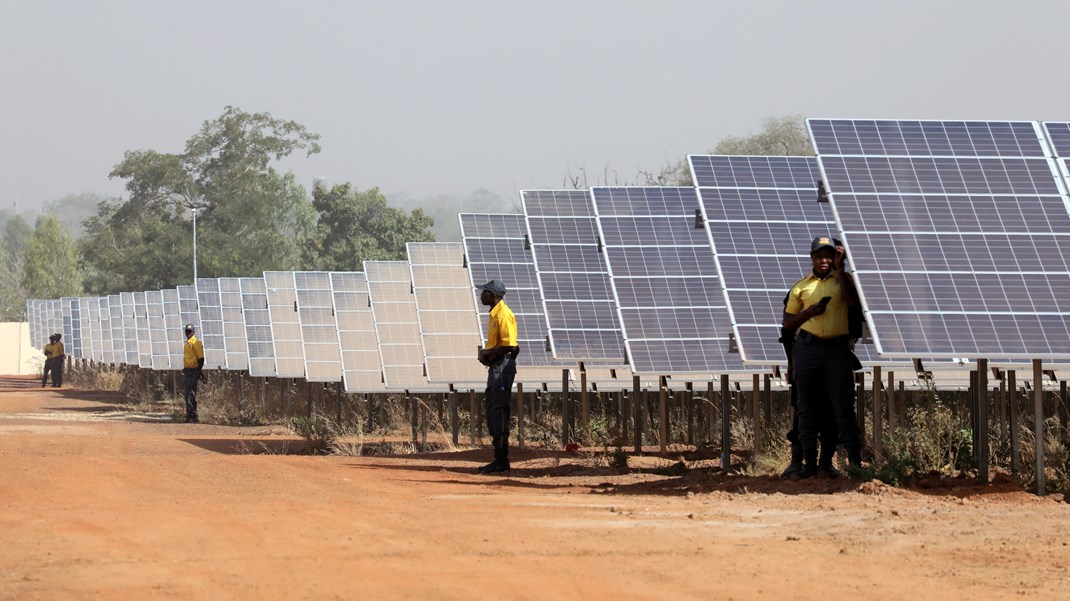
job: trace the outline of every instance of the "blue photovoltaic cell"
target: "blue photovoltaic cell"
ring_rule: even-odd
[[[239,283],[241,291],[243,318],[249,363],[249,375],[256,377],[275,377],[275,360],[274,347],[271,330],[270,312],[268,306],[266,284],[264,278],[240,278]]]
[[[424,354],[414,294],[411,271],[407,261],[364,261],[364,270],[368,283],[368,290],[383,371],[383,381],[387,388],[393,390],[417,389],[429,385],[424,370]]]
[[[284,271],[265,271],[263,275],[265,282],[275,360],[275,376],[283,378],[305,378],[305,360],[301,324],[297,310],[297,296],[295,288],[294,272]]]
[[[195,281],[200,324],[197,336],[203,345],[205,358],[204,368],[225,368],[225,341],[219,283],[217,278],[199,278]]]
[[[166,347],[168,370],[179,370],[183,368],[183,350],[185,342],[183,324],[181,317],[181,304],[178,289],[164,289],[162,293],[164,312],[164,324],[166,331]]]
[[[938,134],[927,134],[931,150],[926,152],[914,137],[906,153],[897,142],[872,143],[872,122],[808,120],[814,142],[876,343],[884,355],[906,357],[1064,358],[1070,356],[1070,308],[1059,306],[1070,286],[1070,217],[1057,168],[1044,144],[1039,123],[1008,122],[939,122],[945,131],[956,133],[951,143],[940,144]],[[926,132],[940,129],[927,121]]]
[[[467,259],[481,336],[486,342],[488,322],[488,308],[480,304],[480,286],[491,279],[500,279],[508,289],[504,301],[516,316],[518,328],[518,342],[522,350],[517,360],[517,381],[527,383],[549,382],[560,378],[560,368],[549,368],[556,363],[546,347],[547,330],[541,294],[536,277],[522,282],[508,279],[501,271],[506,266],[522,266],[530,268],[534,276],[534,258],[525,241],[526,235],[525,218],[522,214],[499,215],[475,214],[460,214],[459,218],[463,244]]]
[[[599,237],[592,199],[588,190],[522,190],[521,195],[533,259],[543,297],[552,355],[558,359],[570,359],[612,364],[623,364],[625,360],[624,342],[616,306]]]
[[[301,326],[306,376],[307,381],[324,382],[342,382],[342,367],[336,320],[334,315],[329,272],[299,271],[294,273],[298,312]]]
[[[819,173],[815,159],[811,157],[789,156],[755,156],[689,155],[689,160],[695,185],[701,188],[722,188],[729,189],[754,188],[799,189],[816,190]]]
[[[683,374],[710,374],[744,370],[739,357],[728,353],[731,324],[709,240],[702,229],[696,228],[696,212],[699,208],[699,199],[694,188],[625,188],[595,187],[591,191],[615,297],[619,303],[625,341],[633,372],[664,375]],[[675,297],[665,291],[669,286],[682,283],[696,294]],[[658,230],[658,236],[642,235],[634,238],[606,233],[624,231],[651,232]]]
[[[377,342],[374,320],[368,293],[368,284],[365,274],[360,272],[331,272],[330,276],[339,340],[344,385],[347,392],[369,392],[382,391],[385,387],[382,374],[382,365]]]
[[[112,353],[110,363],[117,364],[122,364],[126,362],[126,354],[125,327],[123,313],[123,305],[121,295],[108,295],[108,304],[110,316],[111,339]]]
[[[1070,122],[1044,122],[1043,126],[1047,134],[1055,157],[1070,157]]]

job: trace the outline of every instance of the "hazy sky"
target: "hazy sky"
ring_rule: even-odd
[[[285,162],[307,187],[316,176],[410,196],[468,195],[481,187],[508,198],[519,188],[560,187],[567,168],[614,169],[624,179],[690,153],[709,151],[722,136],[752,133],[766,116],[798,113],[818,117],[964,118],[1070,120],[1070,79],[1064,74],[1070,1],[1010,2],[1005,0],[858,2],[757,1],[635,2],[465,2],[86,1],[0,0],[0,208],[34,208],[71,193],[121,194],[121,182],[106,177],[126,149],[181,150],[186,139],[228,105],[296,121],[322,135],[322,154]]]

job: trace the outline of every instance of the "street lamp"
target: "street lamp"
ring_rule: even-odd
[[[193,280],[195,285],[198,276],[197,261],[197,219],[198,213],[208,207],[208,203],[202,202],[189,207],[192,214],[192,233],[193,255]]]

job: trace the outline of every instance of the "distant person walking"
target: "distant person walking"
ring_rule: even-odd
[[[478,360],[489,369],[484,401],[486,417],[494,451],[494,461],[477,469],[481,473],[492,473],[510,470],[508,447],[511,391],[516,372],[516,358],[519,353],[516,317],[503,300],[507,290],[501,281],[495,279],[483,284],[480,299],[483,305],[490,307],[488,333],[485,348],[479,351]]]
[[[65,349],[62,340],[62,334],[54,333],[55,341],[53,345],[52,364],[52,387],[61,387],[63,376],[65,360]]]
[[[52,359],[55,352],[56,334],[49,335],[49,343],[45,345],[43,351],[45,358],[43,375],[42,376],[42,387],[47,387],[49,378],[53,365],[53,361]]]
[[[204,351],[202,342],[195,337],[194,333],[195,327],[191,324],[187,324],[184,330],[186,341],[183,352],[184,395],[186,410],[186,423],[198,423],[199,421],[196,395],[199,381],[203,379]]]

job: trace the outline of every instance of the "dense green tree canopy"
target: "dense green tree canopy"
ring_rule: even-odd
[[[434,223],[420,208],[409,212],[388,206],[386,199],[376,187],[363,192],[352,188],[352,184],[346,183],[328,188],[318,184],[313,191],[313,206],[318,213],[318,224],[305,245],[305,263],[307,268],[318,270],[363,271],[363,260],[397,260],[406,258],[406,242],[434,241],[434,235],[428,230]]]
[[[35,229],[23,253],[22,285],[26,298],[55,299],[67,296],[80,296],[83,291],[80,258],[77,245],[70,233],[55,214],[50,213],[38,218]]]

